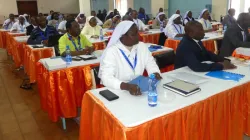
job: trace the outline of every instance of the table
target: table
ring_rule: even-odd
[[[215,31],[218,30],[220,25],[222,25],[222,23],[220,22],[211,22],[212,26]]]
[[[104,37],[104,39],[103,40],[91,38],[88,40],[94,45],[92,46],[96,49],[94,50],[104,50],[106,47],[106,42],[107,42],[109,37]]]
[[[54,47],[35,48],[34,48],[30,45],[25,45],[24,50],[24,59],[23,61],[24,69],[26,73],[29,77],[30,79],[30,83],[35,83],[36,81],[36,63],[41,59],[45,58],[49,58],[55,56],[55,54]],[[39,46],[38,44],[37,46]]]
[[[54,122],[58,121],[58,117],[68,118],[72,118],[77,116],[77,107],[81,107],[82,98],[85,92],[92,89],[93,83],[93,78],[91,72],[93,68],[99,66],[100,58],[95,60],[85,61],[73,61],[69,67],[64,67],[59,69],[57,68],[48,70],[48,68],[45,63],[47,61],[51,61],[49,57],[48,59],[43,59],[39,61],[36,66],[37,72],[37,80],[38,88],[40,96],[41,104],[41,108],[48,113],[50,120]],[[155,54],[159,54],[159,53],[168,51],[172,51],[172,49],[163,47],[163,49],[155,52]],[[173,70],[173,66],[170,66],[164,69],[166,71]]]
[[[21,36],[25,36],[26,33],[22,32],[13,33],[11,32],[7,32],[6,35],[6,49],[8,53],[8,54],[12,56],[13,51],[14,47],[13,49],[13,44],[11,43],[15,42],[14,37]]]
[[[11,47],[9,48],[12,48],[12,56],[15,64],[17,68],[22,66],[23,65],[24,55],[24,47],[28,44],[26,43],[29,37],[30,36],[16,36],[18,37],[14,37],[11,44],[10,43]]]
[[[230,72],[236,72],[242,74],[246,74],[245,78],[238,82],[226,81],[208,77],[209,81],[200,85],[201,91],[200,92],[188,97],[184,97],[162,88],[162,84],[170,79],[169,74],[179,72],[186,72],[202,76],[206,73],[194,73],[188,67],[183,68],[163,74],[164,79],[159,86],[159,100],[166,94],[170,98],[172,95],[172,100],[166,101],[163,100],[158,102],[157,107],[152,108],[147,105],[147,95],[137,96],[139,97],[131,96],[127,91],[111,90],[111,91],[120,97],[118,100],[109,102],[98,93],[106,88],[99,89],[88,91],[85,94],[82,103],[82,107],[80,127],[80,140],[84,140],[88,139],[95,140],[122,140],[182,140],[241,140],[243,133],[250,134],[250,117],[249,113],[250,109],[250,83],[249,68],[240,66],[235,70],[230,70]]]
[[[209,51],[217,53],[218,51],[217,44],[216,40],[220,40],[223,39],[224,35],[221,35],[216,32],[208,32],[210,33],[205,33],[205,37],[207,38],[202,40],[202,41],[205,48]],[[172,39],[167,39],[164,46],[169,47],[175,50],[175,52],[181,40],[179,39],[180,40]]]
[[[6,48],[6,38],[7,32],[11,31],[10,30],[0,29],[0,48]]]
[[[250,54],[249,51],[250,53],[250,49],[248,48],[238,48],[233,52],[232,56],[238,58],[246,60],[250,60],[250,56],[247,54]],[[242,52],[243,50],[243,54]]]

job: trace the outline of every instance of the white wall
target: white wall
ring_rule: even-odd
[[[80,9],[79,11],[79,0],[37,0],[38,9],[38,13],[49,13],[50,10],[58,11],[62,13],[79,13]],[[9,0],[2,0],[5,1],[11,1]]]
[[[85,14],[87,17],[91,15],[91,9],[90,0],[78,0],[80,1],[76,0],[78,1],[78,6],[80,10],[80,12],[86,13]]]
[[[225,16],[227,12],[228,4],[228,0],[212,0],[212,18],[218,21],[220,21],[220,17],[221,15]]]
[[[17,5],[16,0],[0,0],[0,16],[4,16],[8,17],[9,14],[12,13],[16,15],[18,14]]]
[[[156,17],[156,15],[159,11],[160,6],[161,7],[165,9],[164,7],[165,5],[165,0],[151,0],[151,12],[153,17]]]

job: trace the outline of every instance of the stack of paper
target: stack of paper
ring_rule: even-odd
[[[240,47],[236,49],[236,53],[242,55],[246,56],[250,56],[250,48],[244,48]]]
[[[181,80],[189,83],[196,84],[201,84],[206,82],[210,79],[204,77],[189,73],[185,72],[178,72],[176,73],[170,74],[170,75],[172,78]]]
[[[46,59],[45,61],[45,65],[48,70],[56,70],[64,68],[66,68],[66,62],[61,58],[55,58],[51,59]]]

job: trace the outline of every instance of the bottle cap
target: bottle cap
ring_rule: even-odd
[[[156,78],[155,77],[155,74],[150,74],[149,78],[152,79]]]

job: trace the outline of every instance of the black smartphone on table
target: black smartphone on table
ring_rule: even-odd
[[[119,98],[119,96],[118,96],[112,92],[108,90],[102,90],[104,91],[100,91],[99,94],[101,95],[109,101],[111,101],[115,100]]]

